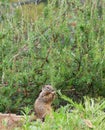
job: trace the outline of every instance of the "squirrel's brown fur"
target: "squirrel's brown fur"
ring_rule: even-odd
[[[34,106],[35,113],[36,117],[42,120],[44,119],[46,115],[51,114],[52,109],[51,105],[53,100],[55,96],[55,92],[52,86],[50,85],[45,85],[42,89],[41,93],[40,93],[38,98],[36,100]]]

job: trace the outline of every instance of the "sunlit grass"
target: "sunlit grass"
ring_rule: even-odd
[[[38,17],[40,17],[40,15],[43,11],[45,5],[44,4],[44,3],[39,4],[41,5],[29,4],[31,5],[26,5],[19,7],[17,8],[19,9],[15,9],[20,12],[21,16],[27,21],[30,21],[28,20],[33,21],[37,20]]]
[[[14,2],[19,2],[19,0],[10,0],[9,2],[10,6],[7,10],[7,7],[5,7],[3,11],[4,11],[4,12],[9,14],[10,12],[10,16],[12,12],[13,14],[16,13],[21,17],[22,17],[26,20],[24,21],[30,21],[28,20],[33,21],[37,20],[38,16],[39,18],[42,13],[45,6],[45,2],[44,4],[43,2],[38,5],[34,4],[31,3],[31,4],[22,5],[21,7],[21,5],[16,7],[12,7],[11,4]]]

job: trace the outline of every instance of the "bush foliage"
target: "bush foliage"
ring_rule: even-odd
[[[105,10],[103,2],[99,3],[98,4],[98,0],[92,0],[91,2],[88,0],[83,3],[78,0],[55,0],[51,1],[48,1],[48,3],[43,9],[42,13],[37,16],[37,20],[35,20],[36,15],[31,17],[31,11],[29,15],[22,13],[22,7],[19,9],[12,9],[12,14],[9,7],[3,15],[0,25],[0,39],[1,43],[0,48],[1,55],[0,68],[1,72],[0,85],[0,98],[3,100],[0,100],[0,111],[10,111],[15,112],[19,111],[22,107],[27,106],[32,108],[34,101],[38,95],[41,88],[44,84],[52,84],[57,90],[59,89],[65,94],[74,99],[81,99],[84,95],[97,96],[105,96],[105,28]],[[54,103],[60,105],[60,99]],[[33,11],[37,11],[36,5]]]

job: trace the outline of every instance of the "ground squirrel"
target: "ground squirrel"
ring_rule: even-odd
[[[45,116],[49,114],[51,114],[52,109],[51,105],[53,100],[55,96],[55,92],[53,87],[50,85],[45,85],[42,89],[41,93],[40,93],[38,98],[36,100],[34,106],[35,113],[36,117],[42,120],[44,120]]]

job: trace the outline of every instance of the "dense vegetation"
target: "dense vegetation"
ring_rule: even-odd
[[[0,8],[0,11],[2,15],[0,18],[0,53],[1,51],[0,60],[0,100],[0,111],[5,112],[13,112],[17,113],[26,106],[32,109],[34,101],[38,95],[41,88],[44,84],[52,84],[57,90],[61,90],[62,93],[70,97],[74,100],[78,100],[82,99],[85,95],[93,97],[101,96],[105,97],[105,28],[105,13],[104,2],[98,3],[98,0],[87,1],[83,3],[78,0],[54,0],[52,1],[48,1],[47,5],[42,4],[38,6],[32,5],[20,7],[15,9],[11,7],[6,3],[5,7]],[[55,107],[57,107],[64,102],[60,99],[60,95],[55,101]],[[55,118],[61,118],[65,115],[61,112],[67,108],[61,109],[60,114],[55,113]],[[64,118],[63,122],[69,119],[68,114]],[[93,113],[93,115],[88,118],[95,116],[94,114],[97,110],[89,113],[89,114]],[[77,115],[72,114],[72,118],[76,118],[78,123],[78,117],[73,117]],[[55,129],[64,129],[57,125]],[[99,116],[104,113],[95,113]],[[76,114],[78,114],[78,109],[76,109]],[[86,116],[82,118],[88,117],[88,112]],[[72,126],[69,123],[67,127]],[[100,119],[100,123],[104,117]],[[97,122],[95,119],[93,123]],[[52,124],[55,122],[51,122]]]

